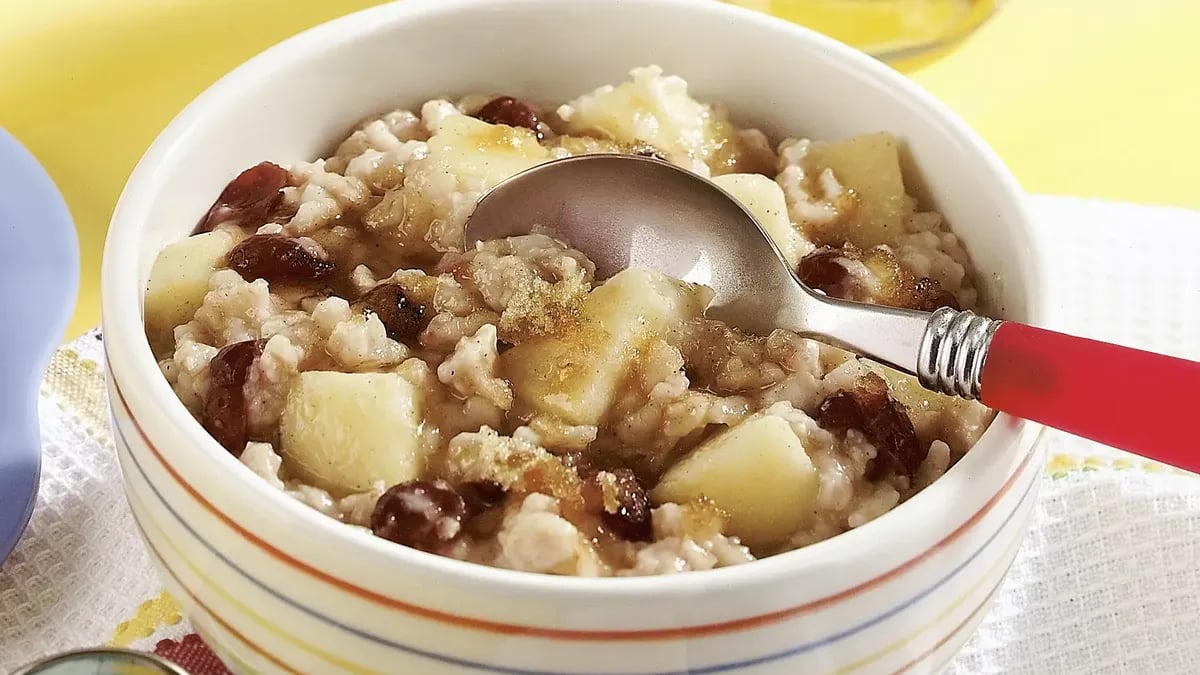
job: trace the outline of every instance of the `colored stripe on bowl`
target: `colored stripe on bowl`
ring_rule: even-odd
[[[971,613],[950,632],[918,657],[914,658],[901,668],[895,671],[892,675],[901,675],[908,672],[929,658],[944,646],[953,640],[961,636],[964,631],[968,630],[974,620],[988,607],[991,600],[1004,582],[1005,577],[1002,576],[989,593],[974,609]]]
[[[449,664],[474,668],[489,672],[511,675],[550,675],[549,671],[539,671],[504,667],[435,653],[371,634],[327,616],[288,597],[252,576],[235,564],[204,539],[198,533],[166,500],[149,478],[140,462],[132,452],[122,429],[115,425],[119,449],[131,462],[146,485],[170,514],[202,545],[234,571],[258,587],[285,603],[321,621],[373,642],[414,655]],[[852,636],[893,616],[919,601],[950,581],[982,554],[1002,533],[1034,492],[1038,475],[1034,470],[1017,504],[985,542],[965,560],[929,587],[889,610],[844,631],[782,651],[747,660],[692,669],[691,673],[719,673],[771,662],[808,652]],[[1006,492],[1024,471],[1034,453],[1032,449],[1001,492]],[[643,675],[667,675],[656,673],[647,673]]]
[[[1032,448],[998,491],[978,510],[954,530],[928,549],[880,575],[858,585],[814,601],[764,614],[729,621],[672,628],[604,631],[549,628],[492,621],[450,613],[416,605],[378,593],[322,571],[286,553],[250,531],[210,502],[171,465],[148,437],[126,400],[119,383],[109,369],[109,373],[121,407],[156,460],[179,485],[201,506],[234,531],[276,559],[311,576],[362,599],[420,617],[464,628],[507,635],[583,641],[651,641],[715,635],[774,623],[832,605],[870,590],[911,569],[947,546],[985,517],[1012,488],[1016,480],[1026,469],[1034,454]]]
[[[292,645],[297,649],[317,657],[347,672],[369,675],[382,675],[381,672],[353,663],[321,649],[310,641],[302,640],[280,628],[277,624],[258,614],[255,610],[239,600],[214,581],[177,546],[172,538],[166,535],[139,497],[131,495],[131,500],[136,500],[143,506],[145,515],[139,518],[137,509],[131,510],[134,520],[153,555],[170,571],[162,554],[152,542],[156,540],[165,543],[177,559],[183,562],[190,573],[211,589],[240,614],[253,621],[275,636]],[[172,572],[172,577],[178,585],[186,589],[186,585]],[[154,538],[148,536],[152,529],[158,536]],[[189,594],[194,598],[196,594],[188,590]]]
[[[996,586],[984,598],[989,598],[994,591],[1007,575],[1007,569],[1012,563],[1012,557],[1024,542],[1023,533],[1018,533],[1013,540],[980,577],[977,581],[964,591],[952,602],[923,625],[905,637],[890,643],[874,653],[850,663],[838,669],[833,675],[845,675],[861,669],[901,649],[938,625],[962,605],[1004,567]]]
[[[178,588],[182,590],[189,600],[215,621],[227,632],[240,642],[253,651],[283,670],[294,675],[304,675],[303,672],[289,665],[280,658],[262,647],[236,629],[225,619],[215,612],[198,597],[176,574],[166,562],[162,555],[152,543],[141,523],[135,515],[134,519],[135,525],[139,530],[148,551]]]

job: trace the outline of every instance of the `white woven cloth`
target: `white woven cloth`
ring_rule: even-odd
[[[1051,457],[1031,532],[992,609],[979,630],[947,671],[954,675],[990,673],[1036,674],[1077,673],[1185,674],[1200,673],[1200,479],[1148,465],[1117,452],[1053,432],[1047,436]],[[191,632],[162,590],[132,526],[107,430],[102,390],[97,389],[102,364],[99,339],[89,334],[60,351],[47,376],[40,407],[44,448],[42,484],[34,516],[22,541],[0,571],[0,674],[50,652],[108,642],[153,650],[157,641]],[[1200,360],[1200,354],[1200,212],[1038,196],[1031,201],[1042,238],[1038,248],[1053,261],[1052,286],[1057,318],[1051,328]]]

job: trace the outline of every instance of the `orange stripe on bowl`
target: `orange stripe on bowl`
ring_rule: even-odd
[[[245,645],[280,668],[295,675],[304,675],[302,672],[290,666],[245,636],[198,598],[169,567],[160,553],[151,541],[137,516],[133,513],[133,519],[148,550],[158,562],[160,566],[194,603],[219,624],[229,633]]]
[[[670,628],[634,630],[584,630],[549,628],[499,622],[454,614],[416,605],[361,587],[316,568],[292,556],[259,537],[212,504],[169,463],[149,438],[133,413],[116,378],[109,368],[109,373],[120,404],[155,459],[180,486],[205,509],[227,526],[277,560],[359,598],[412,615],[462,628],[505,635],[581,641],[652,641],[710,636],[772,624],[835,604],[877,587],[913,568],[953,542],[987,515],[1012,488],[1029,464],[1034,454],[1032,447],[1015,471],[989,500],[957,528],[923,552],[872,579],[838,593],[813,601],[774,612],[717,623]]]

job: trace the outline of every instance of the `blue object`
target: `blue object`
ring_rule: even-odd
[[[0,319],[3,335],[0,339],[0,563],[14,548],[31,515],[36,498],[40,471],[40,443],[38,413],[38,391],[45,367],[59,343],[73,309],[79,282],[79,249],[73,222],[60,192],[34,157],[8,133],[0,128]]]

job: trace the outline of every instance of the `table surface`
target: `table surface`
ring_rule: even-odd
[[[1200,207],[1190,159],[1200,156],[1200,90],[1194,75],[1200,68],[1200,42],[1191,35],[1200,21],[1200,4],[1190,0],[1007,0],[994,18],[950,54],[910,71],[913,78],[952,106],[992,144],[1029,191]],[[143,151],[171,118],[212,81],[261,49],[313,24],[375,3],[379,0],[47,0],[27,3],[0,0],[0,123],[30,149],[59,184],[77,223],[82,254],[80,296],[69,333],[78,334],[99,321],[98,279],[105,229],[122,185]]]

